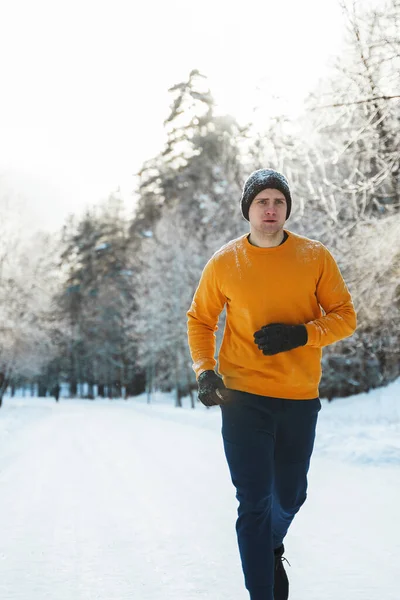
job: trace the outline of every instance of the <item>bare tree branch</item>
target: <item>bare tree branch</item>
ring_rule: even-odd
[[[391,96],[380,96],[354,101],[342,103],[336,103],[318,106],[311,108],[312,111],[318,110],[326,108],[334,108],[339,107],[356,105],[363,104],[380,100],[385,100],[399,99],[400,95],[395,95]]]

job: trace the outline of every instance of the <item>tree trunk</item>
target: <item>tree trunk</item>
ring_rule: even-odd
[[[175,383],[176,397],[175,406],[178,407],[182,407],[182,403],[181,398],[182,398],[182,394],[180,386],[179,373],[179,360],[178,353],[176,350],[175,357]]]
[[[191,405],[191,408],[194,409],[195,407],[194,395],[192,390],[193,389],[189,388],[189,393]]]
[[[182,396],[180,386],[179,388],[179,384],[175,389],[176,390],[175,401],[175,406],[178,407],[182,407],[182,399],[181,401]]]
[[[77,396],[77,381],[72,379],[69,383],[70,397],[73,398]]]
[[[191,385],[190,377],[190,373],[185,363],[185,372],[187,389],[190,397],[191,407],[192,408],[194,409],[195,408],[195,404],[193,392]]]
[[[152,364],[148,366],[147,373],[147,403],[150,404],[151,402],[151,397],[153,389],[153,366]]]
[[[6,390],[8,385],[8,381],[4,372],[0,372],[0,408],[2,405],[3,396]]]
[[[47,388],[43,383],[39,383],[38,388],[38,396],[41,397],[46,397],[47,393]]]

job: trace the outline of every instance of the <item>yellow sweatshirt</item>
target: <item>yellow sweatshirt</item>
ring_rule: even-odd
[[[323,244],[287,231],[288,237],[283,244],[272,248],[259,248],[249,243],[247,234],[229,242],[214,254],[205,267],[188,313],[188,336],[194,371],[197,377],[205,370],[215,369],[215,335],[219,315],[226,307],[226,323],[219,355],[218,369],[227,388],[273,397],[291,399],[312,399],[318,397],[318,387],[321,376],[321,348],[351,335],[356,327],[356,317],[351,297],[335,261]],[[306,324],[309,339],[305,346],[271,356],[264,356],[254,342],[253,334],[263,326],[271,323]]]

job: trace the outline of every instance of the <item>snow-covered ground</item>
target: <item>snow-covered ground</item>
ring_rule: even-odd
[[[193,411],[186,399],[184,409],[174,409],[170,396],[158,394],[150,406],[143,397],[125,402],[121,400],[80,401],[63,399],[58,405],[52,399],[6,398],[0,413],[0,600],[247,600],[239,563],[234,526],[237,505],[224,457],[220,433],[220,409],[207,410],[199,404]],[[400,379],[386,388],[323,405],[309,480],[309,498],[292,525],[285,543],[290,566],[291,600],[399,600],[400,594],[398,579],[400,550]]]

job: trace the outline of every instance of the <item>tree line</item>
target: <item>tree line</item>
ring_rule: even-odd
[[[12,216],[8,207],[2,205],[0,267],[0,403],[5,390],[37,385],[41,396],[49,393],[62,382],[71,396],[127,397],[146,391],[150,399],[153,389],[174,390],[177,407],[187,394],[195,406],[195,381],[186,339],[186,313],[204,265],[212,253],[229,240],[247,231],[248,225],[240,216],[239,203],[243,181],[253,169],[270,166],[286,174],[294,200],[289,230],[323,241],[335,255],[354,298],[359,324],[356,335],[324,350],[321,395],[330,398],[347,395],[388,383],[400,374],[400,254],[399,237],[400,183],[400,111],[398,74],[400,65],[400,2],[391,0],[383,8],[360,11],[355,4],[343,3],[348,25],[347,46],[330,73],[309,96],[303,116],[294,121],[283,115],[266,118],[262,126],[258,122],[240,126],[232,116],[218,114],[206,77],[196,70],[170,89],[171,106],[165,122],[166,142],[158,154],[145,162],[138,174],[137,203],[130,215],[116,192],[107,201],[88,210],[83,217],[71,217],[57,235],[36,235],[30,240],[18,240],[9,225]],[[222,314],[218,335],[220,340],[225,318]]]

